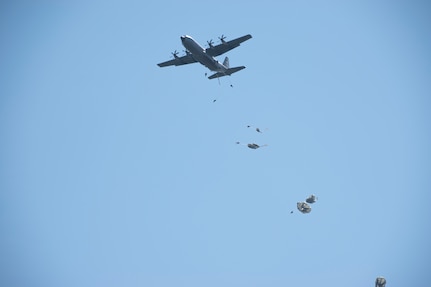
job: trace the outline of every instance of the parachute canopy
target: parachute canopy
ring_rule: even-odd
[[[383,277],[378,277],[376,278],[375,287],[385,287],[386,281],[387,280]]]
[[[306,200],[307,203],[311,204],[316,202],[317,201],[317,197],[313,194],[309,196]]]
[[[259,145],[255,143],[243,144],[239,143],[241,142],[236,142],[236,144],[244,145],[251,149],[256,149],[267,146],[266,144],[264,145]]]
[[[247,144],[248,147],[252,149],[256,149],[260,147],[260,146],[254,143],[250,143],[252,144]]]
[[[297,209],[304,214],[309,213],[311,212],[311,208],[310,205],[309,205],[305,202],[298,202],[297,205]]]

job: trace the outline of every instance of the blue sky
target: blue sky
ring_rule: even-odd
[[[75,1],[67,4],[60,1],[18,1],[0,5],[0,228],[0,286],[328,286],[373,286],[376,276],[386,276],[389,286],[424,286],[431,260],[430,244],[431,136],[430,121],[431,69],[430,4],[424,1],[270,1],[248,3],[240,1],[159,1]],[[254,37],[228,54],[231,66],[246,65],[246,69],[220,81],[205,78],[206,68],[198,64],[160,69],[155,64],[170,59],[170,52],[183,50],[179,36],[189,34],[202,44],[223,34],[232,39],[249,33]],[[320,198],[309,215],[297,212],[295,204],[314,192]],[[269,144],[255,151],[234,142]],[[261,134],[249,129],[247,125],[267,129]]]

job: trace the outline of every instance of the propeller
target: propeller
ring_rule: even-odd
[[[220,37],[218,37],[222,43],[225,43],[227,41],[223,40],[226,38],[223,33]]]
[[[174,58],[178,58],[178,52],[176,49],[175,51],[171,53],[174,57]]]
[[[212,39],[208,41],[207,42],[207,43],[209,47],[213,47],[213,40]]]

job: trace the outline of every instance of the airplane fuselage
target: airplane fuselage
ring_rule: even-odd
[[[208,41],[209,47],[206,49],[200,45],[191,37],[187,35],[184,35],[180,37],[182,43],[186,50],[186,54],[182,56],[178,56],[178,51],[173,52],[174,59],[163,62],[157,64],[159,67],[178,66],[195,63],[200,63],[215,73],[209,76],[208,79],[213,79],[231,75],[246,68],[245,66],[230,67],[229,58],[226,56],[223,62],[219,62],[215,57],[219,56],[239,46],[243,42],[253,37],[249,34],[229,41],[225,41],[223,34],[220,38],[221,43],[217,45],[213,45],[212,41]]]
[[[204,48],[197,43],[193,38],[187,35],[185,35],[180,37],[183,45],[186,49],[188,51],[192,54],[193,58],[200,63],[205,66],[212,71],[218,72],[222,72],[226,71],[229,67],[225,67],[222,63],[218,62],[215,58],[207,54],[205,48]]]

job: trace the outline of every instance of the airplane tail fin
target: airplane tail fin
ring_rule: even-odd
[[[229,58],[227,57],[226,56],[223,62],[223,65],[227,68],[229,69]]]
[[[230,68],[223,72],[218,72],[214,74],[207,78],[211,79],[218,78],[225,76],[230,76],[230,75],[239,71],[246,68],[244,67],[246,66],[240,66],[238,67]]]

